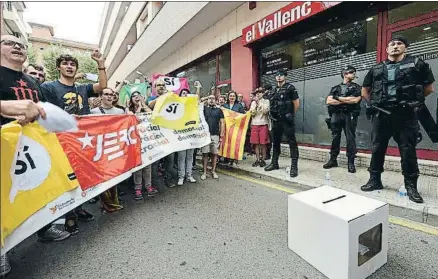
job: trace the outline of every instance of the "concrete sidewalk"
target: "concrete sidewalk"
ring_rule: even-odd
[[[355,193],[387,202],[390,206],[393,215],[410,219],[416,221],[438,226],[438,177],[434,176],[421,175],[418,183],[420,192],[425,201],[423,204],[417,204],[406,199],[403,199],[397,196],[397,191],[403,183],[403,177],[400,172],[390,171],[385,171],[382,175],[382,181],[385,188],[381,191],[366,192],[360,191],[360,186],[365,184],[369,178],[369,174],[366,168],[359,167],[355,174],[348,173],[346,167],[342,166],[328,170],[323,169],[321,162],[302,159],[299,160],[299,175],[295,178],[291,178],[286,170],[290,167],[290,158],[280,157],[279,161],[280,169],[266,173],[263,168],[257,167],[251,167],[255,160],[255,156],[247,156],[246,160],[241,161],[232,168],[227,168],[228,170],[237,169],[250,175],[262,179],[274,179],[284,184],[292,186],[302,186],[306,188],[312,188],[322,186],[327,184],[325,177],[328,171],[332,179],[327,183],[334,187],[339,188]]]

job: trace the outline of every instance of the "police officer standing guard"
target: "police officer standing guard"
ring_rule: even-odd
[[[332,88],[327,98],[327,102],[330,119],[330,127],[333,137],[330,154],[330,159],[327,163],[323,165],[323,168],[328,169],[338,166],[337,158],[340,152],[341,133],[343,129],[346,136],[347,146],[348,172],[352,173],[356,172],[354,161],[357,152],[356,147],[356,138],[355,134],[357,125],[358,117],[360,113],[361,90],[361,86],[353,82],[356,76],[356,69],[352,66],[348,65],[342,70],[341,75],[343,79],[342,83],[333,87]]]
[[[421,204],[423,200],[417,190],[417,182],[419,174],[416,152],[418,121],[415,111],[416,107],[424,102],[425,97],[432,93],[434,78],[429,65],[422,60],[406,54],[405,50],[409,45],[407,39],[401,36],[394,36],[389,42],[387,47],[388,59],[371,68],[363,81],[362,97],[370,102],[371,107],[375,108],[372,117],[372,156],[369,170],[371,179],[360,189],[364,191],[370,191],[382,189],[381,175],[383,168],[385,155],[391,136],[397,142],[401,156],[401,166],[408,195],[410,200]],[[381,108],[385,109],[389,114],[383,112]]]
[[[298,163],[299,153],[295,133],[295,114],[299,107],[299,98],[295,87],[284,80],[288,73],[284,70],[279,70],[276,75],[277,86],[275,88],[273,93],[269,95],[270,105],[270,117],[272,122],[273,153],[271,163],[263,170],[268,171],[279,169],[278,161],[281,151],[280,146],[283,133],[286,135],[290,149],[291,162],[290,175],[292,177],[298,176]]]

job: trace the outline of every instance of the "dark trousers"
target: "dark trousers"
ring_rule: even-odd
[[[341,135],[343,130],[345,135],[347,143],[347,157],[352,157],[354,158],[357,152],[356,145],[356,132],[358,117],[353,115],[349,112],[336,112],[332,114],[331,119],[332,144],[330,153],[331,157],[335,158],[339,155],[340,151]]]
[[[295,159],[299,159],[299,153],[296,139],[295,134],[295,123],[286,121],[272,121],[272,131],[273,153],[273,157],[278,158],[281,152],[281,141],[283,134],[285,134],[290,148],[291,158]]]
[[[417,134],[419,127],[416,115],[412,109],[408,108],[394,108],[390,116],[380,112],[374,115],[372,121],[372,156],[369,171],[381,173],[383,169],[386,151],[388,146],[389,140],[393,137],[398,146],[400,152],[402,172],[404,176],[413,177],[417,177],[419,173],[417,158],[416,154]]]

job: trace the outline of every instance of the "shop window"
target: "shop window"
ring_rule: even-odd
[[[428,2],[416,2],[404,5],[397,2],[392,2],[389,4],[388,19],[390,24],[403,20],[418,16],[434,11],[438,10],[438,2],[434,1]]]
[[[226,80],[231,79],[231,51],[229,50],[226,51],[218,55],[219,69],[219,79],[222,80]]]
[[[200,63],[197,65],[190,68],[185,71],[184,77],[188,78],[190,89],[191,92],[195,93],[196,89],[194,86],[194,81],[199,81],[202,85],[201,91],[203,96],[207,95],[210,91],[210,88],[215,85],[216,79],[216,57],[208,60]]]
[[[424,60],[438,58],[438,22],[431,23],[407,29],[393,33],[393,36],[397,35],[401,35],[407,38],[410,44],[409,48],[407,49],[408,53],[421,58]]]
[[[280,42],[262,50],[261,57],[261,74],[271,74],[279,68],[282,68],[291,70],[323,63],[335,60],[348,59],[358,55],[375,52],[377,48],[377,15],[371,15],[347,24],[343,24],[335,23],[328,26],[327,31],[319,32],[306,33],[294,40]]]

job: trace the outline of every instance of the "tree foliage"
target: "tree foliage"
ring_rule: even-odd
[[[28,64],[35,64],[36,62],[37,52],[38,51],[34,49],[31,44],[29,44],[28,51],[27,56],[28,54]]]
[[[46,75],[46,80],[49,81],[55,80],[59,78],[59,72],[56,66],[56,59],[62,54],[70,54],[78,60],[79,66],[77,73],[89,73],[98,74],[97,63],[91,58],[91,54],[90,52],[74,50],[63,46],[60,44],[51,44],[42,51],[43,65],[45,69]],[[36,50],[30,46],[28,53],[28,59],[29,63],[36,63]],[[78,82],[84,82],[84,80],[78,80]]]

